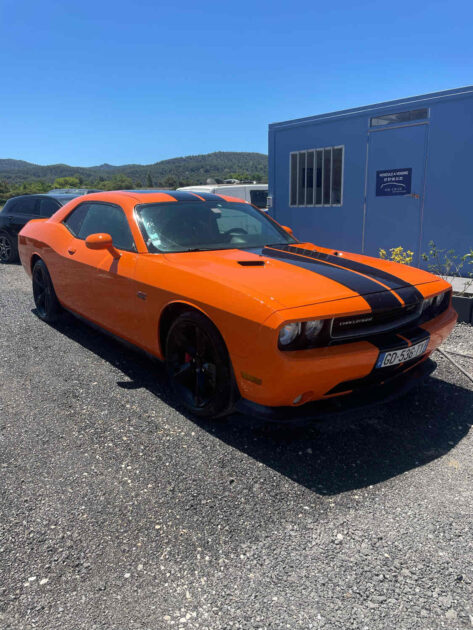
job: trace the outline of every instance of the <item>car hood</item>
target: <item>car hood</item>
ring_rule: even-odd
[[[355,297],[362,296],[372,309],[394,308],[421,300],[423,296],[416,287],[439,280],[436,276],[422,270],[376,258],[319,248],[308,243],[294,245],[268,246],[264,248],[241,250],[237,249],[165,254],[168,263],[199,275],[209,277],[235,289],[259,298],[264,297],[273,305],[277,304],[281,308],[290,308]]]

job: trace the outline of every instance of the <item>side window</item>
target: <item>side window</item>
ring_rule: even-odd
[[[64,219],[63,223],[76,238],[79,238],[79,234],[81,226],[87,212],[88,208],[88,204],[83,204],[78,207]]]
[[[12,214],[31,215],[38,215],[39,211],[36,197],[26,197],[20,200],[17,200],[11,210]]]
[[[65,219],[64,223],[77,239],[85,240],[90,234],[101,233],[106,233],[111,235],[114,246],[118,249],[132,251],[136,251],[135,245],[127,219],[122,209],[117,206],[103,203],[84,203],[79,206]]]
[[[40,198],[39,201],[39,213],[41,217],[50,217],[59,209],[60,205],[54,199]]]

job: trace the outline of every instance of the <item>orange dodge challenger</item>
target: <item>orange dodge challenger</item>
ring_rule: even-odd
[[[31,220],[19,234],[19,252],[23,266],[32,279],[37,314],[45,321],[53,321],[62,307],[165,361],[174,395],[189,411],[200,416],[220,416],[238,407],[265,412],[375,389],[418,372],[417,368],[449,334],[458,318],[451,305],[451,287],[447,282],[425,271],[383,260],[323,248],[296,240],[291,232],[248,203],[227,196],[177,191],[130,191],[89,194],[69,202],[48,219]]]

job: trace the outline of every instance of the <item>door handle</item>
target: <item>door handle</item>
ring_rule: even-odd
[[[68,248],[68,250],[67,250],[70,255],[72,255],[76,253],[76,249],[71,247],[72,248]]]
[[[411,193],[411,197],[413,197],[415,199],[419,199],[420,197],[420,195],[415,193]]]

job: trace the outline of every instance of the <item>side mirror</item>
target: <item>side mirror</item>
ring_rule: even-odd
[[[282,225],[283,230],[287,232],[290,236],[293,236],[293,231],[290,227]]]
[[[109,250],[111,254],[114,258],[118,258],[122,255],[114,248],[112,238],[109,234],[103,233],[97,233],[93,234],[90,234],[85,240],[86,247],[93,250]]]

